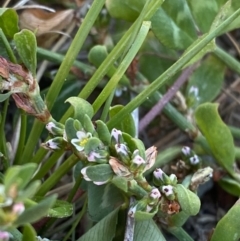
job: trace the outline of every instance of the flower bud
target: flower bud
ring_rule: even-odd
[[[153,188],[149,194],[148,201],[148,205],[152,206],[157,205],[161,196],[161,194],[159,190],[157,189],[159,188]]]
[[[169,178],[171,182],[170,184],[174,186],[176,185],[178,180],[177,179],[177,178],[175,174],[171,174],[169,177]]]
[[[153,180],[156,185],[160,186],[165,184],[169,184],[170,182],[170,180],[168,176],[163,172],[161,168],[157,168],[153,173]]]
[[[116,129],[117,128],[113,128],[111,132],[111,142],[113,145],[123,143],[122,131],[121,133],[121,131]]]
[[[143,171],[143,169],[144,169],[146,165],[146,161],[139,155],[136,155],[132,160],[131,164],[130,169],[134,171],[138,170],[139,171]]]
[[[64,125],[61,125],[63,124],[56,122],[52,122],[52,121],[46,124],[46,128],[49,132],[50,133],[55,136],[63,136],[64,130]]]
[[[130,160],[129,152],[127,146],[124,144],[115,144],[115,149],[119,157],[119,158],[123,163],[128,164],[129,164]]]
[[[65,143],[63,138],[61,137],[56,137],[54,138],[49,140],[45,143],[42,143],[42,147],[46,148],[44,149],[53,150],[58,150],[62,148],[63,148]]]
[[[196,155],[193,156],[189,158],[190,164],[194,165],[198,165],[200,162],[200,160],[198,156]]]
[[[87,156],[88,161],[90,162],[103,163],[107,163],[109,154],[106,150],[99,150],[97,151],[91,151]]]
[[[184,146],[182,149],[182,152],[185,157],[186,155],[186,157],[191,155],[191,150],[188,146]]]
[[[174,190],[173,186],[169,185],[164,185],[166,186],[162,186],[161,189],[164,194],[167,198],[167,199],[172,200],[176,199],[175,198]]]

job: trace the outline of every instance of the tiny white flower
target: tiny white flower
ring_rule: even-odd
[[[120,136],[122,136],[122,132],[121,131],[116,129],[117,128],[113,128],[111,132],[111,135],[118,144],[119,142]]]
[[[83,131],[77,131],[76,136],[77,134],[77,138],[73,138],[71,141],[71,142],[75,147],[78,151],[83,151],[86,144],[89,139],[90,138],[92,137],[91,133],[87,132],[89,133],[87,133]]]
[[[87,157],[88,161],[91,162],[96,162],[97,161],[96,158],[101,159],[99,158],[103,158],[100,154],[93,151],[91,152],[90,153]]]
[[[163,182],[163,173],[164,173],[161,168],[159,168],[155,169],[155,171],[153,173],[154,177],[157,179],[161,179]]]
[[[146,162],[140,155],[136,155],[138,156],[135,156],[133,160],[132,160],[134,164],[137,164],[135,165],[139,166],[143,164],[146,164]]]
[[[128,155],[127,146],[124,144],[116,144],[115,147],[117,153],[120,153],[126,156]]]
[[[182,152],[185,156],[189,156],[191,153],[191,149],[187,146],[186,146],[182,148]]]
[[[197,165],[200,161],[198,156],[196,155],[195,155],[189,159],[191,164],[193,165]]]
[[[152,189],[150,193],[150,197],[154,199],[159,199],[161,196],[161,194],[157,188],[153,188],[155,189]]]
[[[91,179],[87,176],[86,171],[88,167],[85,167],[81,169],[81,173],[83,176],[83,178],[87,181],[91,181]]]
[[[46,146],[51,149],[54,150],[60,149],[60,146],[59,148],[58,143],[54,142],[51,138],[50,140],[46,142]]]
[[[173,186],[169,185],[165,185],[167,186],[162,186],[162,192],[167,196],[169,196],[175,193],[173,191]]]
[[[51,134],[55,134],[54,133],[52,130],[53,127],[56,127],[55,123],[51,122],[50,122],[46,124],[46,128]]]

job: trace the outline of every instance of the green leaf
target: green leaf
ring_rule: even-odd
[[[12,93],[10,92],[4,94],[0,94],[0,102],[3,102],[4,101],[11,96]]]
[[[187,214],[190,215],[195,215],[199,212],[201,203],[199,197],[194,193],[180,184],[177,184],[176,189],[175,188],[176,192],[177,198],[182,210]]]
[[[18,201],[22,200],[22,201],[26,199],[27,198],[32,198],[34,195],[38,190],[41,185],[41,181],[39,180],[35,181],[34,181],[29,184],[25,189],[20,192],[18,197],[17,198]]]
[[[211,241],[224,241],[229,240],[234,241],[238,241],[240,237],[240,225],[239,221],[240,211],[240,201],[238,200],[235,204],[227,213],[218,223],[215,229],[211,238]]]
[[[220,117],[217,110],[218,104],[206,103],[200,105],[197,109],[195,113],[196,122],[204,136],[206,138],[212,152],[218,163],[232,175],[234,173],[233,169],[233,165],[235,160],[235,150],[234,145],[233,138],[229,129]]]
[[[83,99],[78,97],[70,97],[64,102],[68,102],[73,106],[74,110],[74,118],[79,120],[83,125],[84,122],[84,118],[85,114],[89,116],[90,120],[92,118],[94,113],[93,110],[93,109],[90,103]]]
[[[240,195],[240,185],[239,181],[237,181],[230,177],[226,176],[226,177],[221,178],[218,183],[225,191],[233,195],[234,196],[235,196],[239,197]]]
[[[138,17],[140,12],[144,5],[146,1],[147,0],[106,0],[106,6],[108,10],[108,11],[112,17],[117,18],[123,19],[127,21],[134,21]]]
[[[212,29],[216,28],[218,26],[228,17],[235,11],[240,8],[240,2],[237,0],[233,0],[229,1],[225,0],[213,0],[209,1],[207,0],[197,1],[197,2],[193,0],[187,0],[193,16],[201,32],[205,33]],[[240,18],[238,17],[237,19],[230,24],[223,30],[221,34],[240,27]]]
[[[14,35],[14,39],[17,51],[22,61],[26,67],[32,74],[35,79],[36,76],[36,72],[37,62],[36,53],[37,45],[36,38],[34,34],[34,33],[29,30],[28,30],[25,29],[20,32]]]
[[[139,241],[144,241],[148,240],[155,241],[166,241],[160,229],[159,228],[151,218],[150,220],[142,221],[137,221],[135,226],[134,235],[134,240]]]
[[[87,155],[91,153],[90,152],[97,150],[99,146],[100,147],[102,144],[102,143],[98,138],[94,137],[93,137],[89,139],[86,144],[84,148],[84,150]]]
[[[179,227],[183,226],[186,221],[187,221],[190,215],[183,211],[180,211],[179,213],[172,215],[168,217],[168,226],[171,227]]]
[[[7,191],[10,187],[11,189],[11,185],[16,184],[19,191],[22,189],[24,189],[31,179],[33,175],[36,170],[37,166],[35,163],[29,163],[22,166],[14,166],[8,169],[5,175],[4,182]]]
[[[108,128],[104,122],[100,120],[97,120],[96,123],[97,127],[97,131],[99,139],[106,145],[109,145],[111,140],[111,135],[108,129]]]
[[[0,27],[3,31],[6,36],[7,37],[12,39],[15,33],[16,33],[19,31],[18,26],[18,16],[15,10],[13,9],[4,8],[0,8]]]
[[[48,210],[47,217],[62,218],[68,217],[72,215],[73,211],[73,205],[70,203],[66,201],[60,200],[56,200],[53,207],[52,208]],[[34,201],[39,202],[45,199],[45,197],[36,197],[35,196]]]
[[[170,227],[172,228],[168,228],[167,231],[174,235],[179,241],[194,241],[184,229],[180,227]]]
[[[187,88],[186,100],[189,106],[195,105],[196,106],[202,103],[209,101],[209,102],[213,100],[220,92],[223,84],[224,79],[225,65],[217,58],[211,55],[206,59],[205,59],[201,65],[190,77]],[[191,87],[195,87],[198,89],[198,93],[197,98],[191,93],[189,91]]]
[[[136,133],[136,130],[134,120],[131,114],[129,114],[116,126],[115,127],[115,128],[120,130],[129,134],[130,136],[135,137]],[[112,106],[109,112],[109,118],[112,119],[119,111],[123,109],[124,106],[120,105],[117,105],[113,107]]]
[[[124,202],[124,197],[120,190],[118,188],[111,184],[104,185],[98,186],[92,183],[89,183],[88,188],[88,212],[90,217],[92,221],[98,222],[118,207],[122,205]]]
[[[76,133],[77,131],[74,126],[74,119],[72,118],[68,118],[65,123],[65,131],[67,136],[67,140],[70,142],[73,138],[77,138]]]
[[[24,225],[22,240],[23,241],[36,241],[36,235],[37,237],[36,233],[34,229],[30,224],[28,224]]]
[[[197,1],[191,0],[187,0],[188,3],[191,10],[191,12],[197,24],[201,31],[205,33],[208,31],[209,31],[211,25],[214,19],[218,12],[219,8],[217,1],[215,0],[208,1],[208,0]]]
[[[159,8],[151,19],[152,23],[152,30],[161,43],[170,48],[179,49],[185,49],[193,43],[193,41],[197,39],[197,34],[192,17],[191,13],[187,4],[185,0],[173,0],[169,1],[165,1],[162,6],[162,8]]]
[[[113,240],[113,239],[115,235],[116,228],[118,217],[119,208],[116,208],[113,212],[109,213],[106,217],[99,222],[92,228],[90,230],[77,240],[78,241],[101,241]]]
[[[89,166],[87,167],[86,172],[87,176],[94,182],[103,182],[108,180],[112,178],[114,174],[110,165],[108,164],[97,164],[99,165]]]
[[[90,118],[87,114],[85,114],[84,119],[84,121],[83,126],[86,131],[91,133],[92,135],[95,131],[95,129],[93,124]]]
[[[183,68],[187,68],[185,67],[192,65],[194,63],[195,63],[201,59],[206,53],[213,52],[216,48],[215,39],[214,39],[211,41],[196,54]],[[194,49],[196,45],[198,45],[202,40],[203,39],[208,35],[206,34],[205,34],[200,37],[191,45],[187,48],[182,57]]]
[[[128,180],[124,177],[118,176],[114,176],[112,180],[111,179],[111,183],[115,185],[116,187],[120,189],[126,193],[128,192]]]
[[[60,200],[56,200],[55,204],[54,205],[48,212],[47,217],[62,218],[68,217],[72,215],[73,213],[73,206],[72,204],[67,202],[67,201]]]
[[[20,226],[27,223],[32,223],[37,221],[43,217],[47,216],[49,210],[54,204],[56,200],[56,195],[52,195],[52,196],[46,198],[38,204],[26,209],[18,218],[13,225]]]

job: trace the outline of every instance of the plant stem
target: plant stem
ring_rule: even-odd
[[[36,195],[37,196],[43,196],[55,185],[56,185],[59,180],[75,165],[79,160],[74,154],[72,154],[49,178],[45,181],[38,191]]]
[[[60,150],[52,154],[50,158],[48,158],[47,162],[42,165],[40,169],[37,173],[32,180],[34,181],[35,180],[41,180],[47,173],[55,164],[61,156],[62,155],[64,151],[62,150]]]
[[[107,57],[102,63],[100,67],[99,67],[91,78],[79,94],[78,97],[85,99],[89,97],[89,96],[102,79],[107,73],[114,63],[123,53],[126,49],[128,45],[133,31],[137,26],[137,21],[134,22],[134,23],[124,35]],[[141,16],[141,20],[149,20],[152,16],[158,7],[162,4],[163,0],[160,0],[156,1],[151,1],[151,4],[149,4],[149,8],[146,13],[145,16]],[[70,107],[61,119],[60,122],[64,123],[67,118],[71,115],[73,111],[72,107]]]
[[[68,202],[72,202],[73,199],[78,189],[81,184],[82,180],[83,179],[82,174],[80,174],[75,182],[75,183],[68,196],[67,200]]]
[[[95,0],[92,5],[80,27],[70,46],[62,63],[50,87],[46,97],[46,102],[48,106],[49,112],[53,106],[55,101],[58,96],[61,89],[66,79],[70,69],[72,66],[79,52],[82,47],[85,40],[94,23],[104,4],[106,0]],[[30,134],[27,141],[22,158],[22,163],[28,162],[31,158],[35,147],[38,140],[43,129],[43,125],[39,121],[35,120]]]
[[[240,15],[240,9],[239,9],[235,12],[215,29],[199,41],[194,43],[192,48],[190,48],[188,52],[187,52],[175,63],[160,76],[147,88],[128,104],[111,119],[108,123],[109,130],[110,129],[111,129],[123,118],[129,113],[142,104],[147,98],[149,96],[155,92],[173,76],[179,71],[205,46],[213,39],[227,26],[235,19]]]
[[[49,50],[38,47],[37,49],[37,53],[39,57],[45,60],[47,60],[56,63],[62,63],[65,57],[65,56],[55,52],[49,51]],[[84,74],[92,75],[94,72],[95,68],[87,64],[81,62],[77,60],[76,59],[73,63],[73,66],[75,66],[79,68]]]
[[[142,44],[146,37],[150,27],[151,22],[147,21],[149,22],[143,22],[142,26],[136,38],[134,43],[126,55],[113,76],[102,91],[93,104],[93,108],[95,112],[96,113],[109,95],[110,95],[111,91],[115,88],[117,84],[123,75],[134,58],[136,54],[142,45]]]
[[[86,198],[82,209],[80,213],[79,212],[78,217],[73,224],[71,228],[64,238],[63,241],[66,241],[69,237],[71,234],[72,233],[73,233],[76,228],[76,227],[82,218],[85,213],[86,213],[87,209],[87,202],[88,204],[87,198]]]
[[[215,55],[231,69],[237,73],[240,74],[240,65],[239,61],[238,61],[228,53],[224,51],[224,50],[219,47],[217,47],[214,52]]]
[[[150,111],[140,120],[139,127],[139,132],[140,132],[159,114],[160,114],[164,107],[173,97],[182,85],[186,82],[188,78],[192,73],[194,69],[194,66],[191,66],[184,70],[180,76],[172,86],[167,92],[159,101],[158,103],[154,105]]]

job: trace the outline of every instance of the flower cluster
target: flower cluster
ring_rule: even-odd
[[[169,176],[164,173],[161,168],[157,168],[153,173],[153,181],[156,186],[158,186],[161,192],[167,200],[174,200],[175,198],[175,194],[174,187],[176,186],[177,182],[177,178],[175,174],[172,174]]]
[[[17,193],[14,186],[10,187],[9,190],[6,190],[4,185],[0,183],[0,206],[1,210],[0,215],[0,240],[7,240],[10,238],[10,234],[6,230],[11,227],[13,224],[24,211],[25,209],[23,202],[17,200]]]
[[[52,118],[50,113],[40,94],[39,86],[37,81],[29,70],[20,65],[12,63],[0,56],[0,76],[1,78],[0,83],[0,87],[1,91],[8,91],[9,95],[11,94],[18,108],[23,109],[27,114],[32,115],[40,121],[46,123]]]
[[[201,164],[201,158],[197,155],[196,155],[194,151],[187,146],[186,146],[182,148],[183,160],[187,163],[185,164],[192,166],[190,167],[195,167],[199,168]]]

